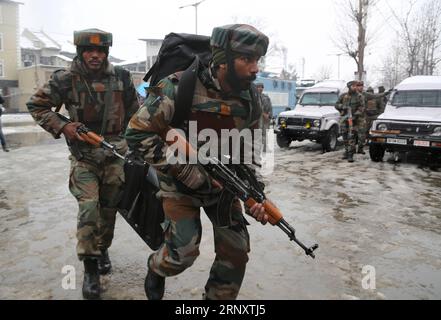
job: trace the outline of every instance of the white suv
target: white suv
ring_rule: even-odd
[[[382,161],[386,151],[391,152],[402,152],[416,150],[437,155],[441,155],[441,77],[437,76],[419,76],[406,79],[396,87],[394,89],[384,112],[373,124],[370,134],[370,156],[373,161],[378,162]]]
[[[275,130],[277,137],[277,144],[282,148],[288,148],[292,141],[302,141],[306,139],[315,141],[323,146],[323,150],[327,152],[334,151],[337,146],[337,140],[340,135],[340,114],[335,108],[336,103],[340,95],[347,92],[346,82],[339,80],[329,80],[317,84],[303,93],[295,110],[281,113],[277,119]]]

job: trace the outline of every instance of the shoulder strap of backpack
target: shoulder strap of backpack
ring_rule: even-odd
[[[181,126],[186,119],[191,110],[193,102],[193,98],[197,80],[200,68],[200,58],[196,55],[195,59],[189,68],[183,72],[179,80],[178,88],[177,93],[175,100],[175,113],[171,123],[171,127],[177,127]]]

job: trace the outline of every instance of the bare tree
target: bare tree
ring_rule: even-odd
[[[284,80],[298,80],[298,74],[295,65],[290,64],[286,67],[288,68],[284,68],[281,73],[280,78]]]
[[[341,22],[338,26],[339,39],[334,40],[336,46],[343,52],[353,59],[357,66],[358,79],[362,80],[365,73],[365,50],[369,43],[368,30],[368,21],[370,9],[377,3],[377,0],[345,0],[341,5],[341,11],[343,15]]]
[[[321,65],[314,76],[314,79],[318,80],[316,81],[321,81],[330,79],[333,72],[333,67],[330,65]]]
[[[401,35],[397,33],[395,41],[391,42],[393,43],[391,48],[390,53],[383,62],[380,72],[382,75],[382,84],[388,88],[393,88],[399,83],[407,77],[406,66],[406,52],[403,51],[401,44]]]
[[[426,0],[424,1],[410,0],[406,3],[408,7],[404,16],[400,16],[396,11],[392,10],[394,16],[400,27],[401,39],[400,43],[406,53],[405,69],[407,76],[424,75],[433,75],[438,65],[441,61],[441,2],[438,0]]]

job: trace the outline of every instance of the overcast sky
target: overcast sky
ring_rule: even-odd
[[[197,2],[198,0],[56,0],[20,0],[24,5],[20,6],[21,28],[41,29],[50,35],[71,39],[73,31],[94,27],[112,32],[114,36],[114,46],[111,51],[114,56],[126,60],[145,59],[145,44],[137,39],[144,38],[162,38],[170,32],[195,33],[195,12],[194,7],[179,9],[180,6]],[[340,0],[207,0],[198,7],[199,34],[210,35],[213,27],[238,22],[260,21],[271,41],[285,45],[289,50],[288,63],[296,65],[299,75],[302,76],[303,68],[302,59],[305,59],[305,78],[313,77],[323,65],[333,69],[333,78],[337,78],[338,70],[338,58],[334,55],[340,52],[333,43],[341,10],[337,4]],[[375,43],[368,49],[367,70],[373,70],[383,58],[389,42],[394,33],[391,15],[388,12],[388,8],[402,2],[399,0],[380,0],[386,2],[374,8],[375,31],[377,35]],[[341,56],[341,78],[348,80],[354,77],[355,63],[349,58]],[[282,60],[271,62],[275,66],[283,64]]]

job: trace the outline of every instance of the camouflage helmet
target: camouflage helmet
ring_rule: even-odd
[[[353,80],[355,81],[350,81],[347,83],[347,87],[350,89],[353,85],[358,83],[358,81]]]
[[[85,29],[87,30],[75,31],[74,34],[74,44],[78,47],[86,47],[91,46],[104,47],[108,47],[112,46],[113,42],[113,34],[97,29]]]
[[[264,34],[252,26],[244,24],[237,24],[233,25],[228,25],[214,28],[212,34],[210,43],[212,47],[225,50],[230,50],[237,53],[246,54],[256,56],[264,56],[266,55],[269,43],[269,38]]]

